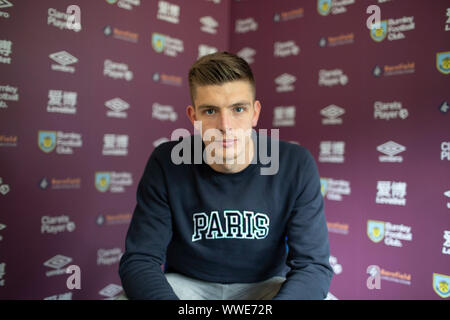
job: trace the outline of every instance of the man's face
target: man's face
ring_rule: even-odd
[[[209,146],[212,142],[212,147],[218,152],[215,156],[227,161],[231,161],[241,155],[247,150],[248,152],[251,129],[256,126],[259,117],[261,106],[259,102],[254,100],[252,87],[249,81],[240,80],[225,83],[221,85],[215,85],[197,86],[195,90],[194,106],[187,106],[187,114],[192,123],[195,125],[194,121],[201,121],[202,136],[205,144],[205,146]],[[214,138],[211,138],[211,133],[213,133]],[[221,134],[215,139],[218,135],[213,132]]]

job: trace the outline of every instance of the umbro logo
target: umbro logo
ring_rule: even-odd
[[[110,109],[107,113],[108,118],[109,117],[120,118],[127,118],[127,113],[125,112],[124,111],[130,108],[130,105],[125,101],[119,98],[115,98],[113,99],[105,102],[105,106]]]
[[[13,5],[10,1],[6,0],[0,0],[0,9],[8,8],[13,6]]]
[[[72,66],[69,66],[78,62],[78,59],[69,53],[65,51],[61,51],[49,55],[50,58],[58,64],[52,64],[51,69],[54,71],[58,71],[70,73],[74,73],[76,69]]]
[[[329,105],[320,111],[320,114],[326,118],[322,118],[322,124],[325,125],[337,125],[342,124],[342,119],[339,117],[341,116],[345,113],[344,109],[338,106],[334,105]]]
[[[0,9],[4,9],[12,7],[13,5],[12,3],[6,0],[0,0]],[[0,17],[7,18],[7,19],[10,18],[10,13],[2,11],[0,11]]]
[[[377,150],[382,153],[384,153],[384,155],[379,157],[379,161],[382,162],[403,162],[403,157],[401,156],[396,156],[400,153],[406,150],[406,147],[403,146],[393,141],[389,141],[377,147]]]
[[[50,57],[50,58],[61,65],[66,66],[78,62],[78,59],[69,53],[65,51],[59,51],[61,52],[54,53],[48,56]]]
[[[275,78],[275,83],[278,85],[276,89],[277,92],[286,92],[293,91],[295,88],[293,84],[297,81],[295,80],[297,80],[295,76],[285,73]]]

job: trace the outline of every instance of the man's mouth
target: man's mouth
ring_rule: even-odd
[[[238,140],[236,139],[225,139],[221,140],[217,141],[217,142],[222,144],[224,148],[225,147],[229,147],[234,145]]]

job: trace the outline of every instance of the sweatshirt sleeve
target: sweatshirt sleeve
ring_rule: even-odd
[[[314,159],[310,153],[306,149],[306,156],[303,164],[300,168],[299,181],[300,187],[290,219],[287,226],[287,238],[289,250],[287,260],[287,264],[291,269],[287,275],[286,280],[279,292],[274,298],[277,300],[297,300],[308,299],[319,300],[324,299],[327,295],[332,277],[333,271],[329,263],[329,249],[328,232],[325,218],[323,198],[321,192],[320,178],[318,172]]]
[[[165,261],[167,247],[172,237],[172,230],[171,213],[167,198],[167,190],[163,172],[157,157],[157,149],[155,149],[149,159],[137,190],[137,204],[126,236],[125,251],[121,259],[119,267],[119,273],[125,293],[129,299],[174,300],[178,299],[168,282],[161,268]]]

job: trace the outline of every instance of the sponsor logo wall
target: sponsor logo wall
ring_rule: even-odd
[[[81,11],[81,22],[74,29],[70,24],[72,17],[67,14],[68,1],[47,1],[45,5],[37,1],[0,1],[0,132],[0,299],[113,299],[123,291],[117,269],[124,250],[126,232],[134,209],[137,185],[148,157],[156,145],[178,128],[192,129],[189,120],[182,116],[190,103],[188,85],[186,79],[188,68],[201,55],[214,51],[228,49],[230,0],[215,1],[195,0],[195,8],[181,0],[119,0],[75,1]],[[78,265],[81,271],[81,290],[68,289],[66,282],[70,274],[66,273],[70,265]],[[33,17],[26,18],[26,12],[34,12]]]
[[[450,223],[450,121],[448,117],[450,74],[450,6],[448,1],[434,1],[433,5],[418,1],[348,1],[324,0],[300,1],[248,1],[233,2],[231,25],[231,50],[252,64],[257,83],[257,97],[263,105],[259,126],[279,128],[281,140],[295,141],[309,149],[316,160],[320,175],[331,248],[331,263],[335,271],[328,299],[450,299],[449,227]],[[370,29],[365,24],[370,15],[365,12],[368,5],[378,5],[381,13],[380,24]],[[368,285],[368,277],[378,278],[381,286]]]
[[[115,0],[79,1],[81,21],[73,26],[66,10],[71,2],[51,0],[44,6],[33,1],[0,0],[0,168],[0,299],[115,299],[122,291],[117,269],[135,202],[135,192],[145,164],[154,147],[167,140],[173,130],[180,128],[192,129],[184,110],[190,102],[186,76],[191,63],[201,56],[217,50],[230,50],[251,63],[257,83],[257,96],[263,107],[258,128],[280,128],[280,139],[306,146],[315,157],[320,175],[331,248],[330,262],[335,272],[328,299],[450,299],[450,125],[448,88],[450,76],[450,7],[446,0],[434,0],[432,6],[423,1],[373,1],[381,8],[381,24],[369,30],[365,24],[367,2],[324,0],[301,1],[221,0],[153,0]],[[66,271],[71,264],[81,267],[81,290],[68,289]],[[368,286],[368,277],[379,278],[379,286]],[[35,12],[25,19],[25,12]]]

